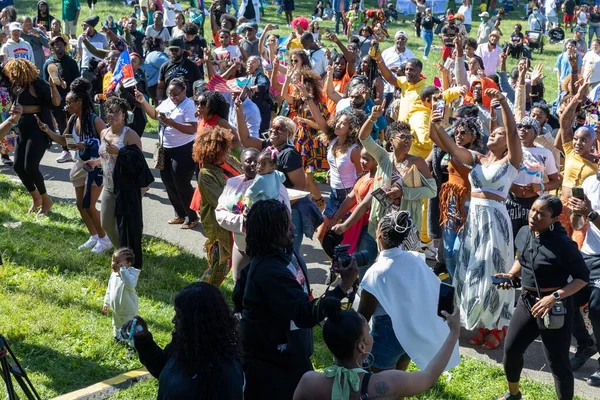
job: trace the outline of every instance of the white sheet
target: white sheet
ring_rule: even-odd
[[[421,370],[425,369],[446,340],[449,333],[449,329],[447,323],[437,315],[440,280],[426,264],[417,252],[408,252],[398,248],[381,251],[377,260],[367,271],[360,285],[361,288],[374,295],[391,319],[396,337],[406,352]],[[448,370],[460,364],[459,346],[457,342],[449,362],[444,370]]]

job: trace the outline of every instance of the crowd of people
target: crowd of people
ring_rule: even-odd
[[[437,18],[426,1],[416,0],[415,32],[426,43],[421,58],[406,46],[410,35],[402,29],[392,33],[393,46],[380,50],[386,40],[385,17],[372,26],[361,2],[319,3],[312,19],[292,16],[293,0],[280,1],[291,33],[284,37],[271,33],[279,26],[259,25],[264,9],[257,1],[213,2],[208,10],[186,9],[176,0],[139,0],[131,14],[118,20],[91,16],[79,23],[79,1],[64,0],[62,21],[51,16],[48,3],[42,0],[33,19],[8,6],[0,10],[2,62],[0,96],[4,108],[0,125],[2,162],[12,166],[33,200],[29,213],[51,214],[53,201],[45,186],[39,163],[53,141],[63,148],[57,163],[72,162],[70,174],[78,210],[90,236],[78,248],[101,255],[114,247],[110,278],[102,312],[112,311],[115,341],[123,341],[121,326],[138,314],[137,281],[143,278],[143,196],[154,180],[151,169],[159,170],[174,216],[165,222],[189,231],[202,224],[208,265],[196,282],[176,295],[173,341],[163,350],[154,342],[144,319],[136,316],[135,345],[141,361],[159,381],[159,398],[275,399],[405,397],[431,388],[442,372],[460,363],[457,342],[460,326],[472,332],[469,344],[491,351],[504,344],[504,366],[509,391],[499,399],[519,400],[524,351],[540,335],[559,399],[574,398],[573,372],[596,353],[600,332],[600,300],[596,283],[600,273],[600,174],[598,107],[600,75],[600,38],[592,39],[600,20],[597,8],[574,8],[571,0],[561,6],[552,1],[527,7],[529,30],[546,32],[563,12],[565,28],[574,30],[557,60],[558,99],[549,99],[541,64],[532,68],[530,59],[535,40],[518,24],[503,49],[500,41],[505,10],[483,2],[479,8],[480,26],[473,30],[471,0]],[[338,285],[314,299],[300,248],[304,237],[317,238],[332,261]],[[313,327],[325,321],[322,335],[337,364],[320,373],[312,372]],[[451,283],[456,293],[456,311],[438,315],[437,304],[441,280]],[[158,121],[158,141],[150,167],[141,149],[148,119]],[[436,31],[442,43],[437,78],[423,76],[423,61],[429,59]],[[217,289],[233,271],[235,316]],[[318,20],[335,19],[336,33],[319,28]],[[130,64],[133,78],[118,80],[123,63]],[[317,177],[326,172],[329,195],[323,193]],[[569,358],[570,337],[577,338],[578,352]],[[586,330],[582,310],[587,310],[594,334]],[[587,381],[600,387],[600,368]],[[405,373],[411,359],[421,372]],[[356,255],[344,262],[340,250]],[[354,309],[341,310],[345,297]],[[589,43],[583,38],[589,19]],[[514,59],[515,67],[507,71],[508,59]],[[327,38],[335,48],[322,46]]]

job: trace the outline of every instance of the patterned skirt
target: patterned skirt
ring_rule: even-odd
[[[309,128],[303,125],[298,130],[296,135],[295,146],[296,150],[300,153],[305,173],[324,172],[329,170],[329,165],[327,161],[327,148],[319,139],[319,133],[317,130]]]
[[[491,281],[491,276],[498,273],[507,273],[512,267],[514,260],[513,237],[510,221],[505,204],[497,201],[477,198],[471,198],[469,213],[465,227],[462,233],[462,240],[459,250],[455,275],[453,281],[460,305],[461,323],[466,329],[471,330],[479,328],[492,329],[499,329],[508,325],[514,311],[514,305],[515,293],[514,289],[505,290],[496,288]]]

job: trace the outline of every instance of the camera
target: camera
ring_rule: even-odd
[[[347,244],[342,244],[335,246],[333,253],[333,264],[335,265],[340,258],[342,264],[337,268],[345,268],[349,266],[351,262],[353,257],[355,258],[359,268],[360,267],[368,265],[370,260],[370,256],[367,250],[363,250],[349,255],[348,251],[351,245]],[[336,271],[335,267],[331,267]]]

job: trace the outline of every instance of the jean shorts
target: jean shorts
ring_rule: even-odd
[[[353,189],[337,189],[331,188],[331,192],[324,211],[323,210],[323,215],[329,218],[332,218],[343,202],[349,193]]]
[[[410,358],[398,341],[393,328],[391,318],[387,315],[373,317],[373,324],[371,334],[374,340],[373,347],[371,352],[374,358],[373,367],[380,369],[394,369],[399,360],[409,360]]]

